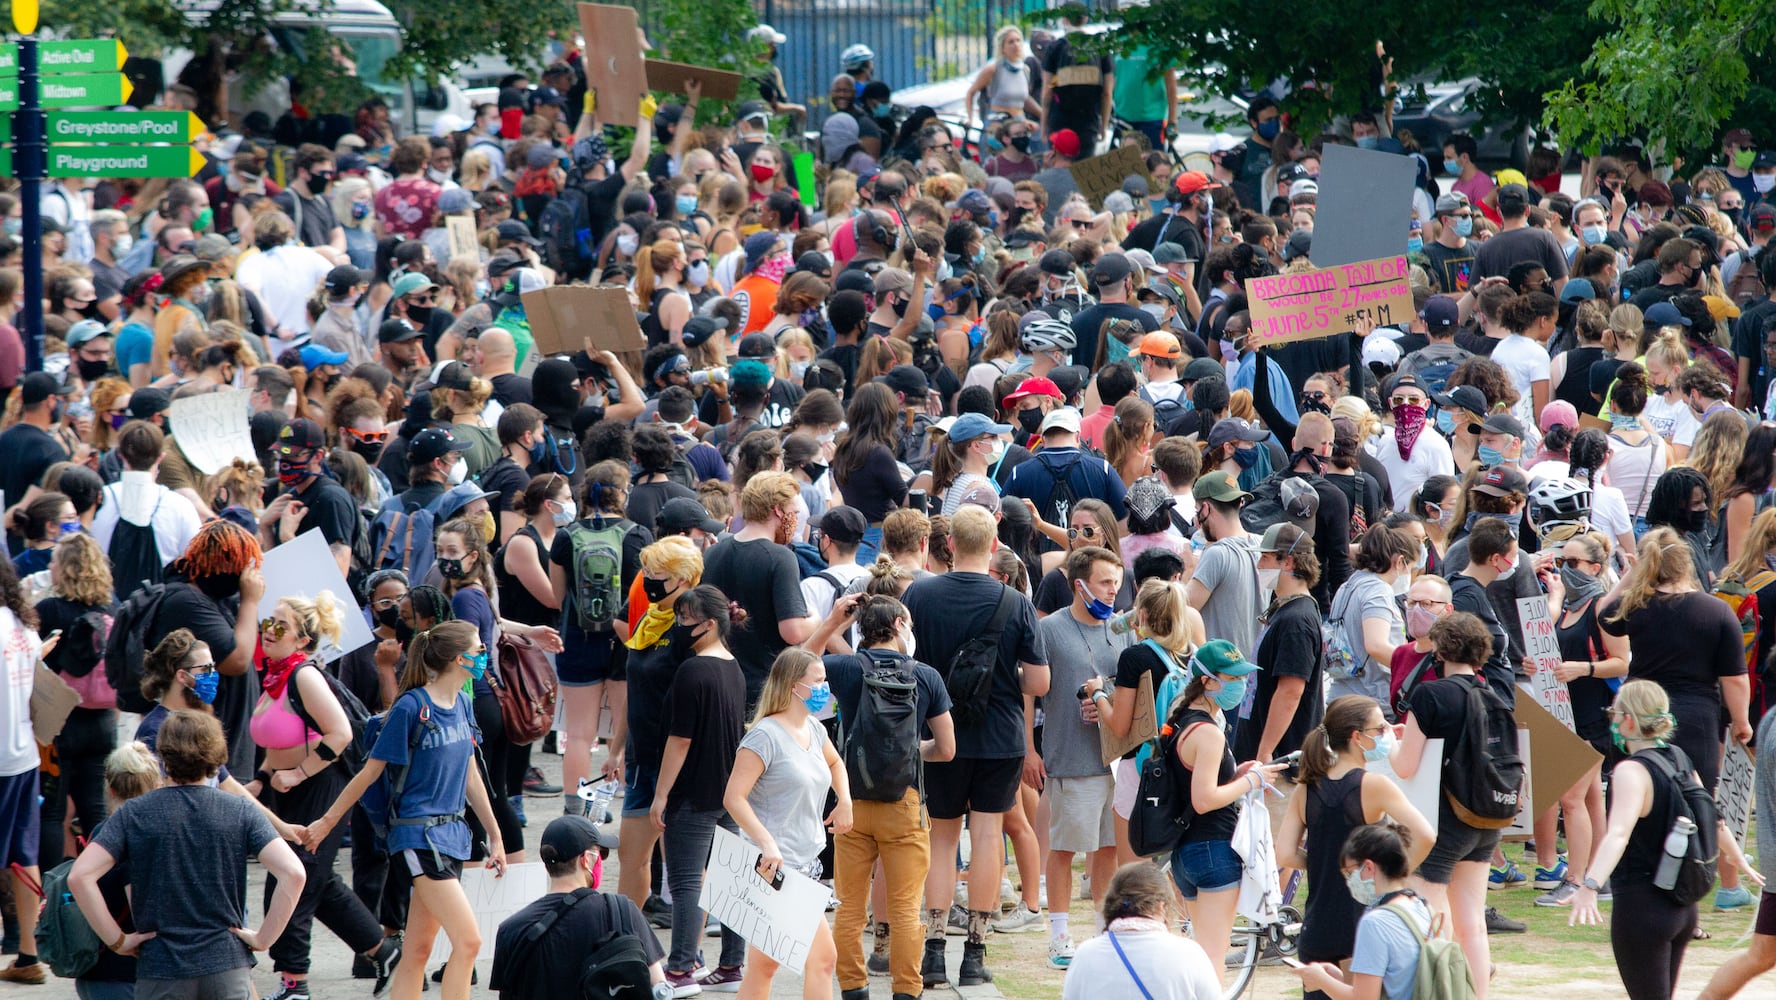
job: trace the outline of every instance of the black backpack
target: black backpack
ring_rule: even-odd
[[[122,711],[145,714],[153,710],[155,703],[144,696],[141,690],[142,665],[149,647],[148,636],[153,632],[160,607],[170,585],[163,583],[156,583],[138,589],[118,608],[107,640],[104,660],[107,679],[116,694],[117,707]]]
[[[583,887],[565,895],[554,908],[529,927],[517,942],[510,968],[525,970],[532,976],[538,972],[529,959],[536,943],[553,928],[562,916],[584,900],[596,897],[605,910],[605,925],[613,929],[590,946],[578,977],[577,989],[580,1000],[652,1000],[652,990],[649,957],[638,936],[618,931],[617,904],[614,897]]]
[[[1697,829],[1691,836],[1673,888],[1665,891],[1678,904],[1688,906],[1703,898],[1714,887],[1718,856],[1718,815],[1714,798],[1694,777],[1692,764],[1683,750],[1674,745],[1662,749],[1641,750],[1630,758],[1640,761],[1652,774],[1662,774],[1668,785],[1668,807],[1660,829],[1670,831],[1678,816],[1688,817]]]
[[[153,514],[158,512],[161,500],[157,501],[147,525],[138,525],[120,517],[114,529],[106,554],[111,561],[117,598],[125,601],[142,587],[161,583],[164,579],[164,565],[159,552],[152,524]]]
[[[1520,812],[1525,767],[1518,748],[1518,733],[1513,708],[1477,677],[1449,679],[1466,687],[1465,722],[1449,747],[1443,772],[1444,792],[1457,820],[1477,829],[1503,829],[1510,826]]]
[[[1137,856],[1152,857],[1171,853],[1196,815],[1190,804],[1189,776],[1176,756],[1177,743],[1183,734],[1168,721],[1157,741],[1157,747],[1140,766],[1137,795],[1128,820],[1129,847]]]
[[[352,731],[352,742],[337,755],[346,774],[356,775],[368,758],[369,745],[366,741],[366,724],[372,714],[356,695],[344,686],[332,671],[314,662],[303,665],[317,670],[326,682],[335,699],[347,715]],[[302,704],[296,677],[304,667],[300,667],[288,678],[287,689],[289,706],[310,731],[319,732],[323,731]]]
[[[1427,678],[1436,679],[1433,672],[1437,661],[1434,653],[1426,653],[1408,672],[1393,700],[1393,720],[1403,719],[1411,712],[1411,697],[1414,692]]]
[[[589,193],[580,185],[570,180],[557,195],[549,200],[538,217],[535,229],[542,244],[541,253],[545,264],[556,271],[572,277],[584,277],[594,256],[589,213]]]
[[[952,702],[951,716],[957,729],[985,723],[995,677],[998,672],[999,640],[1016,605],[1016,593],[1004,585],[996,608],[984,630],[964,641],[951,656],[945,685]]]
[[[1167,427],[1186,412],[1187,408],[1182,401],[1182,395],[1169,398],[1158,398],[1149,394],[1147,386],[1142,386],[1138,393],[1139,397],[1150,404],[1155,413],[1155,425],[1162,428]]]
[[[1083,459],[1085,452],[1081,449],[1076,451],[1070,461],[1058,468],[1045,461],[1038,455],[1038,460],[1051,475],[1052,484],[1041,511],[1043,518],[1053,518],[1052,523],[1063,525],[1068,524],[1071,510],[1079,499],[1070,482],[1071,474]]]
[[[866,801],[898,802],[920,779],[919,718],[916,679],[910,658],[883,650],[865,650],[861,656],[861,692],[857,712],[852,720],[841,719],[841,738],[852,797]]]

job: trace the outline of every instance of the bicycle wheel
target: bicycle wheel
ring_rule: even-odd
[[[1235,964],[1225,966],[1225,973],[1228,977],[1222,994],[1223,1000],[1237,1000],[1246,992],[1252,981],[1265,938],[1263,929],[1254,926],[1248,922],[1242,922],[1233,929],[1230,939],[1231,949],[1225,956],[1209,956],[1211,961],[1225,964],[1232,959]]]

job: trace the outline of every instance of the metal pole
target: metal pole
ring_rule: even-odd
[[[44,116],[40,106],[40,86],[37,39],[35,34],[24,34],[18,41],[19,108],[14,117],[14,133],[16,137],[15,166],[20,184],[23,287],[24,303],[19,327],[26,351],[26,371],[38,371],[43,369],[43,312],[44,280],[42,259],[41,188],[45,172]]]

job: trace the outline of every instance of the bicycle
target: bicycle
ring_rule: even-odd
[[[1292,958],[1297,955],[1304,916],[1292,902],[1303,877],[1301,870],[1291,871],[1284,888],[1276,920],[1258,922],[1242,916],[1237,918],[1230,937],[1231,950],[1218,960],[1234,975],[1223,990],[1222,1000],[1239,1000],[1250,986],[1256,970],[1266,958],[1278,956]],[[1182,932],[1194,940],[1193,928],[1187,918],[1183,923]],[[1169,873],[1169,859],[1161,865]]]

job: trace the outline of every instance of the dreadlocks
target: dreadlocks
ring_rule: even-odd
[[[238,576],[249,568],[260,566],[264,560],[258,539],[238,525],[223,519],[215,519],[202,526],[188,545],[184,553],[170,564],[169,568],[193,581],[208,577]]]
[[[454,620],[455,616],[450,601],[439,588],[427,584],[410,589],[409,595],[415,619],[428,619],[435,623]]]

